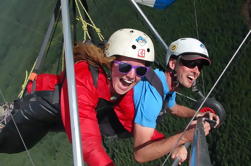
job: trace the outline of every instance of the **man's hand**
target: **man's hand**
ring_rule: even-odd
[[[183,134],[182,140],[185,142],[192,142],[193,140],[195,130],[197,122],[197,120],[194,120],[190,125],[187,130],[184,131],[184,136]],[[205,135],[208,135],[210,130],[211,130],[211,127],[209,122],[205,121],[203,121],[203,124]]]
[[[211,127],[215,128],[218,127],[220,123],[220,119],[219,116],[214,113],[210,112],[208,112],[202,108],[200,111],[203,110],[203,111],[198,113],[196,117],[197,118],[202,117],[206,118],[204,120],[208,121],[210,123],[214,125]]]
[[[187,155],[188,153],[186,147],[184,145],[180,145],[182,146],[177,147],[172,153],[171,155],[172,159],[178,159],[179,161],[179,165],[180,165],[187,159]]]
[[[213,98],[208,98],[205,102],[200,110],[200,112],[210,112],[215,114],[216,115],[210,114],[209,115],[209,120],[215,120],[216,122],[216,126],[215,124],[214,129],[215,127],[219,127],[224,121],[226,117],[225,109],[224,108],[222,104],[215,99]],[[196,111],[199,107],[200,107],[202,102],[204,99],[199,100],[201,101],[197,101],[196,105],[194,107]],[[217,116],[219,117],[216,117]]]

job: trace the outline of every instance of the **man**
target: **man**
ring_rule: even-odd
[[[194,128],[190,129],[167,138],[154,141],[152,141],[156,126],[156,121],[162,108],[163,99],[156,88],[145,78],[134,87],[134,101],[135,109],[134,132],[134,157],[139,162],[147,162],[159,158],[168,153],[173,151],[176,147],[188,142],[192,142]],[[154,71],[157,76],[161,81],[163,87],[164,95],[167,101],[167,106],[170,113],[180,117],[193,117],[195,113],[193,109],[177,104],[175,100],[176,95],[175,90],[180,86],[187,88],[191,88],[199,76],[203,66],[211,63],[207,50],[201,42],[192,38],[181,38],[171,43],[169,47],[168,56],[166,70],[165,72],[158,69]],[[185,155],[181,154],[179,156],[183,162],[186,159],[186,151],[183,146],[181,150]],[[210,129],[210,125],[208,123],[204,123],[205,134],[207,135]],[[219,118],[214,114],[210,114],[210,119],[214,118],[219,124]],[[174,153],[172,157],[177,157],[178,154]]]

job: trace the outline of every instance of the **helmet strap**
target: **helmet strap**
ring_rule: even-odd
[[[171,78],[171,88],[174,89],[178,88],[179,84],[177,77],[177,74],[175,70],[171,70],[169,71]]]
[[[178,56],[176,60],[175,68],[171,71],[172,73],[171,72],[172,82],[172,86],[174,89],[178,88],[180,84],[177,77],[177,72],[175,70],[177,67],[179,65],[181,56]]]
[[[172,69],[172,68],[168,66],[167,71],[167,73],[168,71],[171,78],[171,89],[175,89],[179,87],[179,82],[177,78],[177,72],[175,70],[177,67],[177,65],[179,62],[180,57],[179,56],[176,60],[176,64],[174,69]]]

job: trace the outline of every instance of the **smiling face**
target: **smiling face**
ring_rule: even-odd
[[[141,77],[136,74],[136,70],[139,70],[136,68],[143,66],[141,67],[145,67],[145,65],[144,61],[140,60],[132,59],[133,58],[123,57],[121,56],[116,59],[116,63],[113,63],[112,68],[112,74],[111,72],[112,80],[112,85],[114,90],[117,94],[122,95],[124,94],[134,87],[141,79]],[[120,72],[119,69],[119,65],[123,63],[129,64],[133,66],[135,66],[128,72]]]
[[[170,60],[169,66],[170,64],[171,69],[175,70],[177,75],[177,81],[183,86],[187,88],[191,88],[193,84],[200,75],[201,70],[202,66],[198,63],[200,62],[196,63],[199,65],[191,66],[190,64],[190,66],[186,64],[182,64],[182,63],[183,62],[172,59],[174,60]]]
[[[200,75],[200,71],[198,67],[198,66],[193,67],[195,68],[189,68],[181,64],[179,64],[179,68],[178,66],[176,73],[177,71],[177,78],[180,84],[187,88],[191,88],[193,84],[199,76]]]

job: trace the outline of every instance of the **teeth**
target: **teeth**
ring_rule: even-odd
[[[123,79],[126,83],[130,84],[134,82],[134,80],[129,80]]]
[[[195,78],[192,76],[188,76],[189,79],[193,80]]]

